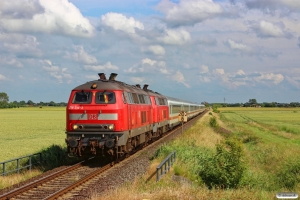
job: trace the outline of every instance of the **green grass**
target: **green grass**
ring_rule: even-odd
[[[1,152],[0,157],[0,161],[3,161],[22,156],[35,153],[54,144],[57,145],[64,145],[66,116],[65,107],[47,107],[39,108],[32,107],[28,108],[0,109],[0,138],[1,136],[0,145]]]
[[[300,192],[300,125],[299,127],[300,118],[299,109],[284,109],[278,108],[274,109],[261,108],[257,109],[253,108],[248,109],[244,108],[220,109],[220,113],[215,113],[217,120],[219,125],[232,131],[224,140],[233,137],[237,137],[242,142],[245,155],[241,158],[245,163],[245,167],[242,178],[240,179],[236,189],[225,190],[234,192],[242,190],[250,196],[254,194],[253,199],[266,199],[280,191],[291,192]],[[218,162],[209,169],[205,163],[215,157],[217,162],[220,156],[215,154],[212,148],[198,146],[195,139],[204,136],[211,139],[216,136],[206,130],[202,131],[203,127],[207,127],[211,121],[211,117],[207,115],[210,120],[206,121],[207,126],[201,126],[197,125],[191,128],[195,131],[188,130],[183,137],[163,147],[158,153],[162,155],[162,160],[170,151],[177,150],[177,156],[178,160],[174,169],[175,173],[188,179],[193,182],[197,182],[199,186],[199,190],[203,189],[206,176],[215,177],[211,180],[215,180],[219,177],[223,177],[218,172],[222,172],[223,168],[218,168]],[[194,175],[201,172],[205,176],[198,177]],[[232,158],[224,153],[225,158]],[[217,173],[217,177],[211,176]],[[263,194],[260,198],[258,194]],[[211,129],[215,130],[212,126]]]
[[[267,191],[300,191],[300,119],[300,115],[299,108],[295,109],[283,108],[231,108],[222,108],[221,110],[220,119],[231,128],[233,132],[241,138],[244,138],[244,143],[248,156],[248,170],[244,177],[243,183],[242,185],[257,189],[261,189]],[[251,137],[256,142],[247,142],[247,137]]]

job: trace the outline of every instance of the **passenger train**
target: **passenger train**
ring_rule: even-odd
[[[142,89],[140,85],[131,85],[116,80],[117,74],[112,73],[107,80],[104,73],[99,73],[99,79],[85,83],[77,87],[72,90],[69,99],[66,112],[66,141],[68,148],[68,154],[74,156],[101,155],[106,157],[117,158],[129,153],[140,145],[146,145],[152,140],[162,136],[166,132],[179,124],[178,116],[181,111],[186,111],[188,120],[193,117],[204,111],[204,105],[193,103],[170,97],[168,97],[148,89],[148,85],[144,85]]]

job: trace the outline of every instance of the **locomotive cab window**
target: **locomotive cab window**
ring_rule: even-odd
[[[87,104],[91,103],[92,97],[91,99],[92,95],[91,92],[84,92],[83,90],[80,92],[76,92],[74,97],[73,102],[75,104]]]
[[[99,104],[112,104],[116,103],[116,100],[114,92],[97,92],[96,95],[96,103]]]
[[[145,104],[145,101],[144,96],[139,94],[138,97],[139,97],[139,101],[141,104]]]

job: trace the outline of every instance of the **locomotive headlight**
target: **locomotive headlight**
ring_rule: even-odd
[[[97,88],[97,84],[95,82],[91,87],[92,89],[96,89]]]
[[[114,129],[114,125],[112,124],[108,126],[109,131],[110,130],[113,130]]]
[[[77,130],[78,129],[78,125],[74,124],[73,126],[73,130]]]

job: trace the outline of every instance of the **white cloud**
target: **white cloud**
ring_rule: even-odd
[[[211,0],[182,0],[177,4],[167,0],[164,0],[156,7],[165,14],[165,21],[171,26],[193,25],[195,24],[214,17],[222,13],[223,11],[220,5],[215,3]]]
[[[155,73],[159,72],[162,74],[169,74],[171,73],[169,69],[167,67],[165,62],[164,61],[160,61],[154,60],[148,58],[144,58],[146,59],[140,60],[142,61],[138,64],[132,67],[131,67],[127,70],[125,70],[125,72],[132,73]]]
[[[165,36],[161,37],[158,38],[158,40],[166,44],[177,45],[181,45],[185,44],[191,40],[191,38],[190,33],[182,29],[180,30],[176,30],[169,29],[165,30]]]
[[[185,82],[185,79],[182,73],[178,70],[176,73],[171,76],[171,79],[179,83],[181,83],[188,88],[190,88],[190,85]]]
[[[97,75],[85,75],[85,79],[86,78],[89,80],[95,80],[99,79],[99,76]]]
[[[6,63],[6,64],[17,67],[18,68],[22,68],[24,65],[20,62],[17,60],[13,58],[13,59],[8,60]]]
[[[111,12],[109,12],[101,17],[102,23],[114,29],[115,30],[120,30],[125,32],[128,33],[134,34],[136,29],[144,30],[144,24],[136,20],[132,17],[127,18],[127,17],[122,14],[115,13]]]
[[[3,0],[1,0],[0,3],[6,5],[0,8],[0,26],[4,28],[4,30],[11,32],[36,32],[53,33],[76,36],[85,37],[91,37],[94,31],[94,27],[92,26],[87,18],[83,17],[78,8],[71,3],[67,0],[41,0],[37,1],[19,0],[14,0],[13,3]]]
[[[156,60],[152,60],[148,58],[146,58],[141,61],[143,63],[141,64],[146,64],[153,65],[158,62]]]
[[[5,76],[0,74],[0,80],[8,80]]]
[[[201,76],[200,75],[199,80],[200,82],[204,82],[208,83],[211,82],[211,79],[207,77],[203,76],[205,77]]]
[[[25,66],[14,56],[1,56],[0,54],[0,66],[11,66],[17,68],[22,68]]]
[[[261,74],[261,76],[255,78],[256,81],[261,82],[272,82],[277,85],[278,84],[284,80],[284,78],[282,74],[264,73],[266,74]]]
[[[279,38],[280,37],[291,38],[292,36],[292,34],[284,30],[285,28],[285,26],[283,22],[274,23],[264,20],[262,20],[257,23],[252,25],[251,27],[256,33],[258,37],[275,37]]]
[[[157,55],[165,55],[165,50],[162,46],[158,45],[152,45],[148,47],[148,50],[154,54]]]
[[[86,65],[85,64],[84,69],[90,71],[95,71],[97,72],[105,70],[105,71],[110,70],[119,70],[119,67],[116,66],[111,64],[111,62],[108,62],[103,65]]]
[[[203,64],[200,68],[200,72],[201,74],[205,74],[209,72],[209,70],[208,66],[204,65]]]
[[[274,37],[282,37],[284,34],[282,30],[277,26],[269,22],[262,20],[259,25],[260,29],[260,32],[262,35]]]
[[[86,64],[97,64],[97,59],[93,56],[90,55],[85,51],[83,46],[82,45],[80,46],[73,46],[73,48],[76,52],[71,53],[67,52],[66,53],[65,58],[66,58],[77,61],[78,62]]]
[[[145,78],[141,77],[131,77],[130,79],[133,83],[138,84],[140,84],[144,82]]]
[[[213,70],[213,73],[216,74],[221,75],[225,74],[225,73],[224,69],[220,68],[222,69],[217,69]]]
[[[246,85],[248,86],[255,85],[255,83],[259,83],[268,84],[266,85],[274,84],[276,85],[280,83],[284,80],[284,76],[282,74],[266,73],[261,72],[251,73],[246,74],[243,70],[239,70],[236,72],[230,73],[226,73],[224,69],[220,68],[219,69],[215,69],[212,74],[208,73],[206,74],[200,75],[199,80],[203,82],[207,82],[211,80],[215,80],[220,81],[221,85],[225,85],[229,88],[236,88],[242,85]]]
[[[238,70],[234,76],[236,78],[245,78],[246,77],[246,73],[242,70]]]
[[[299,89],[300,89],[300,77],[293,77],[287,76],[285,77],[288,82],[295,87]]]
[[[3,41],[3,51],[9,52],[12,53],[18,53],[22,55],[40,56],[42,53],[42,52],[38,47],[40,44],[35,36],[28,35],[4,33],[2,33],[4,32],[0,33],[0,42]],[[1,24],[0,26],[1,28]]]
[[[38,0],[24,0],[20,1],[16,0],[12,1],[0,0],[1,8],[1,14],[2,18],[15,19],[29,19],[33,18],[34,15],[38,13],[43,13],[44,11],[43,7],[40,5]]]
[[[228,42],[229,45],[231,49],[244,51],[248,49],[250,48],[248,46],[241,43],[238,43],[234,41],[229,39]]]
[[[63,83],[65,81],[70,84],[72,77],[68,72],[67,74],[67,68],[61,68],[57,66],[54,66],[50,60],[40,60],[40,63],[44,66],[42,66],[44,70],[48,72],[50,75],[51,76],[57,79],[59,83]]]

